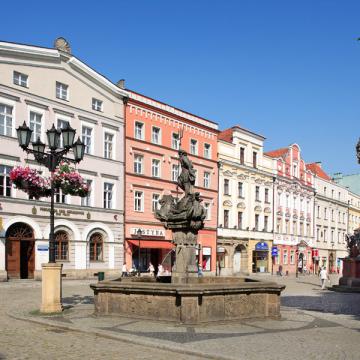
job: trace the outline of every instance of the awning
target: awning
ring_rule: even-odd
[[[145,240],[144,240],[140,240],[140,248],[149,248],[154,249],[158,248],[163,249],[172,249],[176,246],[175,245],[168,241]],[[127,242],[131,244],[138,247],[139,245],[139,240],[131,239],[127,240]]]

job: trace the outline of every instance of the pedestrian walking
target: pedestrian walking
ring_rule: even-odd
[[[122,273],[121,277],[127,277],[128,275],[127,267],[125,263],[124,262],[122,269]]]
[[[154,275],[155,269],[152,263],[150,261],[148,271],[149,271],[151,276],[153,277]]]
[[[324,289],[325,289],[326,280],[328,279],[328,275],[326,271],[325,267],[322,267],[322,268],[319,275],[321,280],[321,288]]]

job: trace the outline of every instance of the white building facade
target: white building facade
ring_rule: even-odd
[[[218,144],[218,153],[220,166],[219,171],[219,193],[218,242],[218,261],[220,265],[220,275],[227,275],[239,273],[247,274],[253,272],[271,272],[271,251],[273,236],[273,193],[274,181],[273,160],[263,155],[263,143],[266,138],[237,126],[235,126],[220,133]]]
[[[37,169],[48,175],[46,168],[37,164],[32,155],[25,154],[18,145],[15,129],[25,121],[46,144],[46,132],[53,124],[58,128],[70,124],[86,145],[84,160],[75,167],[90,185],[91,191],[87,198],[65,196],[60,191],[56,194],[55,215],[56,261],[63,263],[63,271],[67,277],[85,278],[93,275],[96,270],[108,273],[120,273],[123,259],[124,203],[124,133],[123,100],[128,96],[124,90],[116,86],[72,55],[65,39],[57,39],[58,48],[54,49],[0,42],[0,278],[41,278],[41,264],[48,262],[49,214],[49,199],[32,200],[23,192],[10,184],[9,174],[12,168],[21,165]]]

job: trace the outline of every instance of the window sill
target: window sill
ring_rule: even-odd
[[[90,260],[90,263],[105,263],[105,261],[103,260]]]

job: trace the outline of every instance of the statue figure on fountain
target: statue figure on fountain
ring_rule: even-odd
[[[200,192],[192,192],[196,177],[194,168],[185,151],[181,149],[178,151],[181,168],[181,172],[177,180],[178,186],[183,190],[185,194],[180,200],[170,195],[164,195],[160,201],[161,208],[155,212],[155,217],[161,221],[166,229],[171,229],[173,234],[173,241],[176,246],[176,260],[172,274],[172,282],[186,282],[189,276],[197,276],[198,268],[196,261],[197,235],[199,230],[204,227],[204,221],[206,217],[206,211],[201,203]]]

